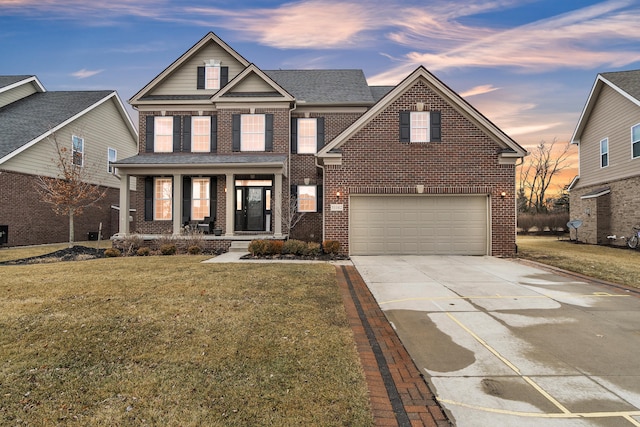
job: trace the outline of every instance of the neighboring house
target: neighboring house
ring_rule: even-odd
[[[221,235],[207,235],[209,246],[226,250],[234,240],[249,240],[257,237],[339,241],[344,254],[443,254],[512,255],[515,250],[515,163],[527,152],[422,66],[394,87],[369,87],[362,70],[261,70],[210,32],[130,99],[131,105],[139,111],[140,127],[139,155],[116,162],[123,189],[132,176],[144,184],[144,196],[132,205],[140,215],[135,231],[123,215],[120,222],[120,235],[136,232],[151,236],[166,232],[179,234],[184,223],[209,222]],[[291,231],[287,224],[292,199],[294,209],[305,214]],[[122,192],[121,207],[131,205]]]
[[[624,245],[627,241],[622,237],[631,235],[632,227],[640,221],[640,70],[602,73],[597,77],[573,135],[572,143],[579,146],[579,176],[574,179],[570,186],[570,218],[583,221],[577,232],[578,240],[586,243]]]
[[[75,240],[87,240],[89,232],[97,233],[101,222],[103,236],[108,237],[118,229],[118,213],[113,211],[118,208],[120,184],[109,162],[134,155],[137,151],[137,132],[116,92],[112,91],[46,91],[36,76],[0,76],[0,228],[8,227],[8,234],[0,237],[0,241],[12,246],[63,242],[69,240],[69,218],[55,214],[51,205],[44,203],[36,190],[37,176],[57,177],[60,171],[57,166],[57,153],[54,141],[74,155],[75,161],[84,168],[90,168],[87,175],[92,183],[108,188],[107,197],[97,206],[88,208],[83,215],[75,218]]]

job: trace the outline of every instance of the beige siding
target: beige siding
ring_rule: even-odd
[[[275,90],[270,85],[265,82],[262,78],[255,74],[251,74],[244,79],[238,84],[235,86],[231,92],[241,92],[272,92]]]
[[[0,108],[18,100],[37,92],[35,86],[31,83],[23,84],[0,94]]]
[[[208,93],[213,94],[217,90],[197,90],[197,66],[204,66],[205,61],[214,59],[222,61],[221,65],[229,67],[229,81],[241,72],[244,68],[236,59],[218,45],[212,42],[200,50],[184,63],[152,91],[147,95],[187,95],[204,94]]]
[[[631,134],[631,127],[640,123],[640,108],[605,84],[599,96],[582,135],[580,143],[580,179],[578,188],[639,175],[640,171],[640,158],[632,159]],[[609,167],[600,168],[600,141],[608,137],[609,145]]]
[[[135,155],[137,151],[137,144],[136,137],[130,133],[117,108],[114,100],[110,99],[55,133],[55,139],[61,147],[71,150],[72,134],[84,138],[85,151],[84,164],[89,171],[90,181],[109,187],[119,188],[119,180],[107,172],[107,155],[108,147],[115,148],[117,152],[117,158],[121,159]],[[2,165],[2,169],[37,175],[56,176],[58,172],[55,159],[56,155],[53,138],[49,137],[40,141],[9,160]]]

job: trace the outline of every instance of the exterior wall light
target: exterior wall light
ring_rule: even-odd
[[[501,198],[505,198],[507,194],[506,193],[504,190],[500,195],[501,195]]]

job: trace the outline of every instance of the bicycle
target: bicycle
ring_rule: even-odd
[[[637,225],[633,226],[633,234],[629,237],[627,239],[627,244],[629,248],[634,249],[638,247],[638,245],[640,238],[640,225]]]

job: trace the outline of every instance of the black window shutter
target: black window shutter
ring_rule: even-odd
[[[182,186],[183,194],[182,217],[183,223],[191,220],[191,190],[192,186],[191,177],[187,176],[183,176],[183,181]]]
[[[291,118],[291,153],[296,155],[297,151],[297,118]]]
[[[325,121],[324,117],[320,117],[316,119],[317,133],[317,151],[320,151],[325,144]]]
[[[221,88],[228,84],[229,76],[229,67],[221,67],[220,70],[220,88]]]
[[[174,116],[173,119],[173,152],[180,152],[181,127],[181,116]]]
[[[317,207],[316,212],[322,213],[323,211],[323,185],[318,185],[316,190],[317,202]]]
[[[145,190],[144,194],[145,202],[145,211],[144,215],[145,221],[153,221],[153,209],[154,187],[154,182],[153,177],[147,176],[144,181],[145,185],[144,186]]]
[[[441,111],[432,111],[430,114],[430,141],[435,142],[441,142]]]
[[[205,89],[205,68],[204,66],[201,66],[197,67],[197,89]]]
[[[146,129],[145,136],[146,140],[145,151],[150,153],[154,151],[154,130],[155,116],[146,116]]]
[[[211,120],[210,141],[210,152],[214,153],[217,152],[217,116],[211,116]]]
[[[273,130],[274,118],[273,114],[265,114],[265,151],[269,152],[273,152]]]
[[[293,198],[297,199],[298,195],[297,193],[298,191],[298,185],[294,184],[292,184],[290,188],[290,197]]]
[[[183,116],[183,142],[182,151],[187,152],[191,152],[191,116]]]
[[[210,221],[215,222],[217,213],[217,177],[213,176],[210,179],[210,214],[209,212]]]
[[[411,127],[410,118],[410,111],[401,111],[399,114],[399,124],[400,142],[410,142],[410,125]]]
[[[232,151],[238,152],[241,148],[241,116],[238,114],[232,114]]]

